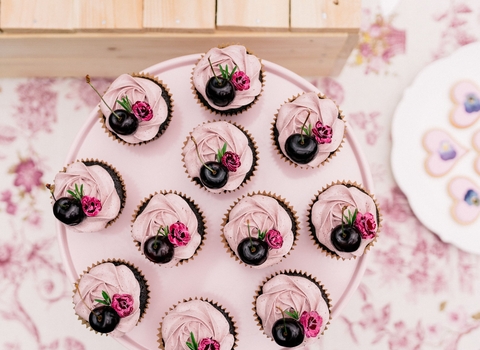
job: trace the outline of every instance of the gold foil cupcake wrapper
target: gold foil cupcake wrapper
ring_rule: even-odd
[[[319,242],[314,231],[313,225],[311,223],[311,215],[312,208],[315,203],[318,199],[321,194],[329,188],[336,185],[342,185],[348,187],[354,187],[358,189],[363,192],[370,197],[371,197],[376,207],[377,230],[374,239],[366,246],[362,255],[366,254],[374,245],[377,241],[382,225],[382,215],[380,211],[380,207],[374,195],[369,192],[360,184],[356,182],[348,181],[342,181],[338,180],[327,185],[317,192],[317,193],[313,198],[310,203],[307,215],[307,222],[309,222],[308,229],[310,233],[310,237],[313,241],[316,246],[330,258],[334,258],[338,260],[349,260],[356,259],[358,256],[353,256],[350,258],[344,258],[333,252],[329,250]]]
[[[142,72],[138,73],[131,73],[130,75],[133,77],[142,78],[150,80],[157,84],[162,91],[162,98],[164,98],[163,91],[168,97],[168,101],[165,101],[167,105],[168,109],[167,117],[160,127],[158,132],[152,139],[135,143],[130,143],[125,141],[118,136],[113,132],[107,128],[106,123],[106,119],[109,116],[104,116],[100,109],[98,110],[97,114],[102,128],[109,138],[122,144],[129,146],[140,146],[146,144],[159,138],[166,130],[171,122],[173,110],[174,101],[171,94],[170,90],[166,84],[161,80],[154,76],[148,73]],[[100,103],[104,103],[101,100]]]
[[[91,327],[88,321],[76,314],[75,309],[75,305],[73,301],[73,296],[78,293],[80,293],[78,286],[81,280],[84,275],[88,274],[91,269],[99,265],[106,263],[112,263],[120,265],[124,265],[130,268],[130,269],[134,269],[142,280],[146,289],[146,301],[142,311],[140,309],[140,316],[138,320],[136,326],[140,323],[144,317],[146,313],[150,303],[150,291],[148,283],[142,271],[134,265],[127,261],[123,259],[109,259],[105,260],[103,258],[101,262],[98,261],[85,269],[80,275],[76,282],[74,283],[75,287],[72,292],[73,292],[72,298],[73,308],[75,313],[77,317],[86,328],[98,334],[108,336],[108,333],[102,333],[98,332]],[[83,299],[82,295],[79,296]]]
[[[348,130],[347,129],[346,123],[344,129],[344,134],[342,140],[339,145],[334,151],[329,154],[329,156],[318,165],[313,167],[307,164],[303,165],[298,164],[294,162],[283,153],[278,142],[278,139],[275,137],[276,123],[278,115],[280,109],[284,104],[292,102],[300,96],[306,93],[302,92],[290,98],[286,101],[278,108],[277,112],[274,116],[271,129],[271,139],[279,157],[284,161],[292,165],[296,168],[305,169],[316,169],[324,165],[329,162],[332,158],[336,156],[339,151],[343,148]],[[338,119],[345,120],[343,113],[336,104],[338,111]],[[324,94],[318,93],[317,96],[321,99],[329,99]]]
[[[234,345],[232,346],[232,350],[237,348],[238,336],[238,330],[234,319],[226,309],[221,305],[207,298],[199,297],[193,297],[195,298],[190,297],[189,299],[183,299],[183,301],[178,301],[177,303],[170,307],[163,317],[159,325],[157,336],[157,341],[159,345],[159,349],[165,350],[162,334],[162,324],[165,317],[169,312],[173,310],[179,305],[183,303],[195,300],[198,300],[206,302],[210,304],[218,310],[227,318],[227,322],[233,327]]]
[[[133,224],[140,213],[140,212],[144,210],[148,204],[148,203],[155,195],[160,194],[174,194],[179,196],[183,199],[188,203],[189,202],[193,205],[195,209],[194,214],[198,213],[201,218],[202,228],[203,226],[203,233],[199,236],[201,236],[201,240],[199,245],[192,256],[187,259],[183,259],[179,260],[176,264],[170,267],[180,266],[194,259],[202,249],[204,245],[207,238],[207,230],[206,219],[204,214],[201,210],[196,202],[192,199],[186,195],[181,192],[177,192],[176,190],[165,190],[153,193],[149,196],[144,198],[137,207],[132,215],[131,226],[133,229]],[[144,256],[144,254],[141,250],[141,243],[133,239],[132,239],[139,252]],[[158,264],[151,261],[145,257],[148,262],[157,266],[162,266],[162,264]]]
[[[240,263],[238,264],[244,265],[250,268],[254,267],[245,263],[236,255],[234,251],[230,246],[224,234],[224,226],[228,223],[231,210],[245,197],[251,197],[255,195],[261,195],[270,197],[275,199],[283,204],[287,209],[286,210],[291,217],[295,224],[295,227],[291,229],[296,231],[293,232],[294,238],[291,249],[281,258],[275,265],[281,262],[285,258],[293,251],[297,244],[298,238],[300,235],[300,228],[299,219],[296,212],[290,204],[285,199],[278,195],[270,192],[262,191],[255,192],[249,193],[239,198],[237,198],[227,211],[223,218],[221,226],[222,228],[221,238],[225,249],[230,255],[234,259]],[[256,268],[261,270],[261,266]],[[266,267],[274,266],[270,265]]]
[[[242,183],[236,188],[232,190],[223,190],[222,192],[216,193],[210,191],[198,181],[199,182],[195,181],[193,177],[189,174],[185,164],[185,158],[186,157],[182,156],[182,161],[185,172],[192,183],[206,191],[215,195],[234,192],[245,186],[251,179],[254,176],[259,164],[258,148],[256,142],[252,136],[244,127],[240,125],[235,122],[223,120],[211,120],[198,125],[197,127],[210,123],[219,122],[225,122],[233,125],[243,132],[253,147],[252,151],[253,155],[253,164]],[[196,129],[194,128],[189,134],[183,144],[182,151],[186,146],[190,139],[192,132]]]

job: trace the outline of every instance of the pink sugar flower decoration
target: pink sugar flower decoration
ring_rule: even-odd
[[[225,152],[221,159],[222,164],[229,170],[227,171],[235,172],[241,165],[240,157],[235,153],[230,151],[226,151],[228,152]]]
[[[271,249],[279,249],[282,247],[283,243],[283,238],[278,230],[272,229],[267,232],[265,236],[265,240],[268,245]]]
[[[143,121],[148,121],[152,119],[153,117],[153,112],[150,106],[147,102],[140,101],[136,101],[132,106],[132,113],[139,119]]]
[[[189,234],[187,226],[179,221],[177,221],[177,222],[171,225],[170,226],[170,233],[168,236],[169,241],[176,247],[177,246],[183,246],[187,245],[190,240],[190,234]]]
[[[84,196],[83,196],[81,200],[82,208],[85,214],[90,217],[95,216],[102,210],[102,206],[101,201],[94,197]]]
[[[114,294],[112,298],[111,305],[112,308],[117,312],[120,317],[121,318],[129,316],[133,312],[133,308],[134,302],[133,297],[129,294]]]
[[[358,211],[355,221],[355,226],[360,232],[363,239],[369,239],[374,238],[376,234],[376,230],[377,226],[374,217],[371,213],[367,213],[363,214],[359,212]]]
[[[198,345],[198,350],[219,350],[220,348],[220,344],[215,340],[211,338],[205,338],[201,340]]]
[[[320,144],[331,143],[332,139],[332,129],[331,127],[327,125],[323,125],[320,121],[317,121],[314,128],[313,127],[312,132],[317,143]]]
[[[315,337],[319,334],[323,321],[322,317],[315,311],[309,311],[311,312],[304,311],[301,316],[299,320],[299,322],[303,325],[305,332],[305,336],[308,338]]]
[[[246,73],[241,71],[237,71],[232,75],[231,80],[231,82],[236,90],[240,91],[247,90],[250,88],[250,79],[246,74]]]

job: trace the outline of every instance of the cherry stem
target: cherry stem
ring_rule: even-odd
[[[208,61],[211,68],[213,74],[217,82],[220,86],[222,85],[216,74],[215,74],[213,66],[210,60],[210,57],[208,57]]]
[[[198,146],[198,145],[194,137],[192,136],[191,135],[191,139],[195,146],[196,152],[199,159],[203,165],[204,166],[210,171],[211,171],[214,176],[216,173],[216,171],[210,167],[206,165],[206,164],[202,159],[199,153]]]
[[[343,206],[342,209],[342,218],[341,225],[342,235],[345,235],[344,230],[344,213],[347,208],[347,206]]]
[[[162,226],[160,226],[155,237],[154,243],[153,246],[154,249],[157,249],[157,241],[158,235],[159,235],[162,228]]]
[[[121,117],[116,114],[112,109],[106,102],[101,95],[92,84],[91,84],[89,75],[86,75],[86,81],[92,88],[97,94],[101,99],[103,102],[107,107],[114,115],[118,120],[121,120]]]
[[[56,199],[54,195],[54,191],[52,186],[49,184],[44,185],[46,186],[46,187],[50,192],[54,200],[55,202],[56,200]]]
[[[96,316],[98,322],[101,322],[101,315],[96,313],[95,312],[95,311],[88,306],[84,300],[84,298],[82,296],[77,283],[75,283],[75,287],[81,299],[81,300],[87,309],[91,312]]]
[[[302,145],[304,144],[303,131],[305,127],[307,121],[308,121],[310,114],[311,110],[309,108],[308,110],[308,114],[301,128],[300,134],[301,138],[301,141],[300,141]]]
[[[253,247],[253,243],[250,230],[249,220],[247,220],[247,225],[249,237],[250,243],[250,249],[252,253],[255,252],[255,248]]]
[[[276,306],[276,309],[277,307],[280,311],[281,312],[284,324],[284,335],[286,336],[288,332],[287,333],[286,324],[284,312],[280,307]]]

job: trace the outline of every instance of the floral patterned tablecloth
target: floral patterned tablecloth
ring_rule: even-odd
[[[368,267],[361,284],[340,316],[332,322],[319,345],[321,349],[480,349],[480,256],[467,253],[443,242],[421,224],[413,214],[405,197],[395,183],[390,167],[390,127],[395,108],[417,73],[431,62],[448,55],[459,47],[480,40],[480,2],[476,0],[401,0],[391,13],[382,12],[381,0],[364,0],[360,43],[339,77],[307,77],[322,91],[341,106],[369,162],[375,182],[375,192],[383,211],[382,235],[370,254]],[[98,98],[82,79],[0,79],[0,350],[49,349],[53,350],[118,349],[123,348],[115,340],[89,332],[75,317],[71,300],[72,286],[65,276],[57,242],[54,220],[51,213],[49,196],[45,186],[62,167],[70,145]],[[94,83],[101,92],[109,85],[109,79],[93,79]]]

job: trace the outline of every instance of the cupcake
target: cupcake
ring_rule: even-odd
[[[121,337],[134,328],[144,316],[149,302],[149,290],[148,285],[142,273],[133,265],[122,260],[107,260],[93,265],[82,274],[75,285],[73,300],[75,312],[83,324],[97,332],[115,337]]]
[[[236,328],[233,319],[222,307],[215,303],[207,300],[199,299],[190,299],[179,303],[168,311],[166,315],[163,319],[159,331],[159,348],[165,350],[184,350],[195,349],[194,344],[198,344],[198,349],[223,349],[228,350],[236,348]]]
[[[123,74],[114,80],[103,96],[100,106],[100,113],[105,131],[114,139],[121,143],[132,145],[137,145],[144,144],[156,139],[162,135],[168,126],[172,117],[173,101],[168,89],[161,81],[154,77],[146,74],[141,73],[131,75],[127,74]]]
[[[274,121],[272,129],[272,138],[280,156],[286,161],[296,166],[317,167],[330,160],[339,150],[344,139],[346,126],[342,116],[334,102],[322,95],[314,92],[307,92],[294,97],[280,107]]]
[[[208,191],[214,193],[221,193],[234,191],[250,180],[256,168],[258,158],[255,144],[251,136],[242,128],[236,124],[225,121],[211,121],[196,127],[186,139],[182,152],[186,172],[193,182]]]
[[[157,264],[168,267],[182,264],[196,255],[204,241],[205,227],[205,220],[197,205],[189,198],[181,193],[171,192],[162,192],[154,194],[142,201],[133,216],[132,236],[141,253],[149,260]]]
[[[257,100],[261,93],[263,88],[264,80],[261,61],[255,56],[247,51],[245,47],[240,45],[231,45],[221,48],[212,48],[199,60],[194,68],[192,78],[193,90],[198,102],[206,108],[220,115],[235,115],[249,109]]]
[[[284,199],[271,193],[259,192],[244,196],[233,204],[225,216],[223,223],[223,241],[227,249],[235,259],[253,268],[264,268],[278,263],[288,254],[295,244],[298,227],[298,219],[295,212]]]
[[[311,232],[314,242],[331,257],[349,259],[361,256],[373,245],[377,238],[381,219],[378,206],[373,196],[356,183],[349,183],[338,182],[332,184],[318,193],[313,200],[309,210],[308,218]]]
[[[260,287],[255,296],[254,307],[255,315],[259,326],[265,334],[280,346],[291,348],[311,345],[323,334],[331,317],[331,302],[325,288],[311,276],[302,272],[292,271],[283,271],[269,277]]]
[[[126,194],[125,186],[122,178],[114,167],[102,161],[89,159],[73,162],[55,176],[54,185],[47,185],[54,199],[53,212],[56,218],[64,224],[69,226],[73,230],[79,232],[94,232],[103,230],[114,222],[122,211],[125,204]]]

